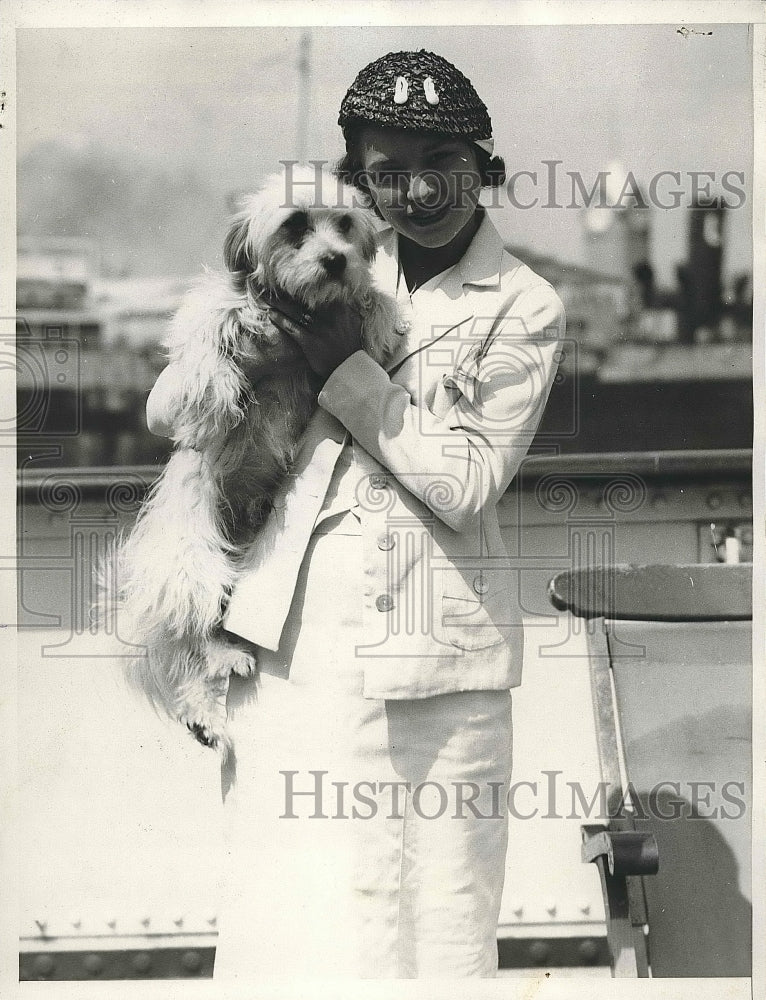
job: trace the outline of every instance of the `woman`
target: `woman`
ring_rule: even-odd
[[[511,688],[520,682],[522,641],[518,583],[500,538],[496,507],[530,445],[552,382],[565,318],[554,289],[506,251],[478,197],[482,185],[503,183],[502,161],[492,157],[491,118],[469,81],[442,57],[424,51],[391,53],[363,69],[344,98],[339,118],[348,149],[339,174],[356,185],[382,220],[377,278],[396,295],[412,324],[387,371],[360,350],[358,317],[348,310],[329,329],[277,302],[271,320],[300,345],[324,385],[295,470],[253,550],[252,565],[235,588],[224,625],[259,646],[258,680],[232,678],[227,703],[234,751],[225,770],[228,858],[216,967],[216,977],[290,976],[431,977],[493,976],[497,966],[496,934],[507,842],[506,792],[511,774]]]

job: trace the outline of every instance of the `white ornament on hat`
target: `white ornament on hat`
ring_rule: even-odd
[[[437,105],[439,102],[439,98],[433,79],[429,76],[423,82],[424,93],[427,101],[430,105]]]
[[[481,148],[491,156],[493,155],[494,149],[494,138],[490,138],[485,140],[474,140],[474,144]]]
[[[399,76],[396,80],[394,98],[394,102],[397,104],[403,104],[407,102],[408,98],[408,84],[406,78]]]

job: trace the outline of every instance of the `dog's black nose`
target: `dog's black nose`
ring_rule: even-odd
[[[347,262],[346,255],[340,252],[328,252],[321,257],[321,262],[328,274],[334,277],[340,276],[344,271]]]

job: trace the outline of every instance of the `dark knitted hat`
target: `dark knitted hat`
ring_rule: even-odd
[[[492,123],[486,107],[467,78],[447,60],[426,50],[389,53],[366,66],[358,75],[342,101],[338,122],[344,130],[350,125],[367,123],[385,127],[430,131],[463,137],[469,140],[489,140],[492,135]]]

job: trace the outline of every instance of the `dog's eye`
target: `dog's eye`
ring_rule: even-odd
[[[300,245],[310,227],[308,215],[306,212],[295,212],[284,221],[281,227],[284,231],[288,240],[296,245]]]
[[[353,222],[351,215],[343,215],[338,218],[337,227],[340,233],[344,234],[348,234],[352,228]]]

